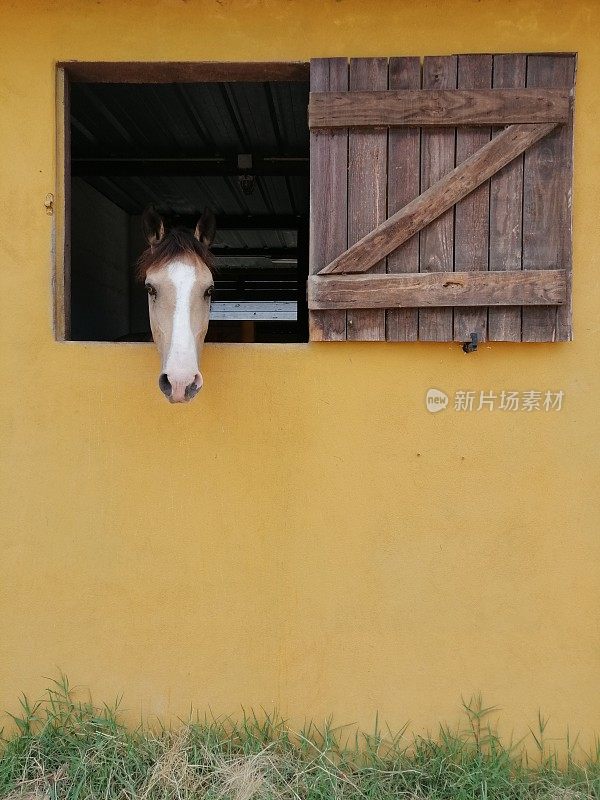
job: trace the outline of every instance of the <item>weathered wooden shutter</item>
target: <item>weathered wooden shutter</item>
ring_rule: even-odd
[[[571,54],[476,55],[415,58],[314,59],[311,63],[310,129],[311,133],[311,214],[309,298],[311,340],[468,341],[475,332],[480,341],[563,341],[571,339],[571,210],[573,107],[575,56]]]

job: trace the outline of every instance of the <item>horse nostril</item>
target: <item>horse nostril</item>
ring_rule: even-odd
[[[185,396],[186,400],[190,400],[196,396],[200,389],[195,380],[186,387],[185,392]]]
[[[170,398],[172,393],[172,387],[167,375],[163,373],[159,378],[159,388],[167,398]]]

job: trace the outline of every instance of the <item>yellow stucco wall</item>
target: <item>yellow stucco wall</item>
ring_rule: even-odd
[[[59,669],[106,701],[124,691],[127,709],[166,716],[194,705],[220,712],[274,704],[295,720],[333,713],[336,720],[370,725],[376,711],[394,726],[410,719],[419,730],[456,718],[461,695],[482,691],[487,702],[500,704],[508,727],[523,730],[541,708],[552,717],[553,732],[600,730],[599,429],[600,266],[598,97],[600,2],[377,0],[216,0],[3,1],[0,11],[0,129],[2,145],[0,200],[2,498],[0,558],[0,708],[13,708],[20,690],[36,696]],[[42,203],[55,182],[54,64],[58,60],[304,60],[317,55],[378,55],[578,50],[574,211],[575,343],[560,345],[493,345],[467,358],[456,345],[208,345],[204,360],[205,390],[187,407],[170,407],[156,389],[158,361],[152,345],[59,344],[53,341],[50,285],[52,222]],[[447,390],[564,390],[566,406],[558,413],[427,413],[423,398],[430,385]]]

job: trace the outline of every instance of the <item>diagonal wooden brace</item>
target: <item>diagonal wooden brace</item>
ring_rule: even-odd
[[[479,186],[556,127],[556,122],[535,124],[516,124],[508,127],[461,164],[323,268],[318,274],[353,273],[365,272]]]

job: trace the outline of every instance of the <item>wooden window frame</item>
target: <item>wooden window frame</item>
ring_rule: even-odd
[[[331,77],[326,86],[315,85],[310,62],[88,62],[64,61],[56,64],[56,114],[57,148],[55,205],[54,311],[55,338],[60,341],[70,340],[70,283],[71,275],[70,252],[70,228],[71,210],[70,187],[71,172],[70,157],[70,87],[72,82],[93,83],[176,83],[234,81],[290,81],[295,80],[311,82],[311,93],[335,92],[337,76]],[[334,237],[318,236],[313,232],[313,213],[311,200],[310,263],[313,277],[309,277],[308,293],[314,303],[318,303],[317,293],[324,303],[323,309],[328,309],[327,301],[323,293],[325,286],[334,287],[337,292],[342,284],[332,284],[336,272],[353,272],[357,270],[339,269],[339,260],[349,258],[348,248],[342,247],[325,258],[336,234],[332,227],[336,221],[335,207],[324,224]],[[438,106],[442,92],[430,92],[432,105],[429,111],[420,103],[416,111],[408,94],[403,90],[404,106],[400,109],[392,104],[382,113],[399,115],[396,121],[398,125],[440,125]],[[556,269],[552,275],[540,275],[540,284],[537,289],[528,282],[517,280],[516,290],[531,291],[532,305],[543,305],[545,300],[565,293],[570,307],[571,297],[570,287],[571,273],[566,276]],[[552,91],[545,99],[539,90],[535,93],[539,99],[534,124],[540,127],[556,124],[555,119],[564,120],[565,98]],[[401,287],[397,277],[395,288],[406,299],[412,293],[415,305],[408,301],[395,312],[399,319],[403,315],[412,320],[415,312],[411,312],[422,300],[427,289],[426,278],[413,275],[414,281],[404,280]],[[445,274],[441,272],[437,277],[436,286],[442,282],[452,305],[464,295],[475,306],[471,292],[476,290],[477,278],[467,274],[466,282],[459,284],[447,277],[456,279],[457,272]],[[336,99],[346,107],[336,109],[339,114],[336,124],[340,129],[349,124],[360,125],[360,105],[355,97],[350,99],[342,94]],[[531,105],[526,109],[532,98],[525,89],[520,100],[514,90],[506,94],[514,108],[515,117],[509,120],[516,130],[524,116],[531,122]],[[379,298],[370,309],[386,308],[383,296],[385,275],[376,276],[372,273],[355,282],[356,286],[365,285],[372,299],[374,285]],[[471,100],[480,115],[479,124],[493,124],[495,111],[485,107],[485,97],[490,91],[470,90],[462,94],[471,96]],[[328,337],[310,335],[308,340],[331,339],[347,339],[345,323],[343,333],[335,329],[341,313],[330,304],[331,311],[319,311],[320,320],[330,319]],[[377,126],[386,122],[382,115],[381,101],[393,100],[393,92],[387,91],[370,108],[371,117],[366,124]],[[512,290],[503,278],[498,278],[502,288],[490,287],[487,302],[491,308],[494,302],[494,292],[499,290],[500,305],[506,304]],[[469,123],[473,118],[457,121],[465,100],[458,89],[452,89],[452,95],[456,102],[452,125]],[[316,120],[328,98],[323,95],[319,97],[311,96],[310,114]],[[311,169],[318,169],[319,153],[314,152],[311,144]],[[357,313],[380,318],[380,312],[365,311],[364,306]],[[496,89],[496,97],[502,102],[502,95]],[[380,227],[386,222],[380,220],[374,227]],[[569,317],[567,338],[571,338]],[[346,94],[348,87],[341,86],[342,92]],[[548,103],[556,105],[548,112]],[[571,56],[577,57],[577,53],[562,53]],[[423,88],[415,96],[423,96]],[[410,231],[410,219],[405,230]],[[332,263],[338,258],[338,268]],[[313,273],[323,273],[321,279]],[[319,262],[320,269],[312,269]],[[499,138],[494,136],[489,145]],[[553,122],[546,122],[549,115]],[[398,273],[407,272],[403,267]],[[339,305],[340,309],[351,307]],[[428,313],[437,313],[432,308]],[[344,59],[334,59],[341,63]]]
[[[54,204],[54,267],[53,282],[54,333],[57,342],[71,341],[70,309],[71,260],[70,255],[71,238],[70,223],[71,218],[70,109],[70,88],[72,83],[204,83],[230,81],[236,82],[289,81],[309,82],[310,62],[99,62],[61,61],[56,63],[56,180]]]

